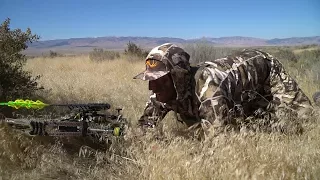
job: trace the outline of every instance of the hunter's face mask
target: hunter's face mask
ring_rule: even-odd
[[[190,55],[181,48],[176,45],[169,43],[164,44],[156,47],[152,49],[146,58],[145,65],[146,63],[146,70],[139,74],[134,77],[134,79],[139,79],[151,81],[156,80],[165,76],[169,74],[172,80],[174,87],[176,91],[176,99],[183,99],[185,95],[188,90],[188,87],[190,79],[190,66],[189,59]]]

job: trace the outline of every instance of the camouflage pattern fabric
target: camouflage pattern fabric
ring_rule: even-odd
[[[280,62],[268,53],[256,50],[245,50],[239,53],[209,62],[203,63],[195,76],[196,82],[196,87],[195,94],[200,102],[199,113],[200,117],[219,127],[233,123],[235,117],[244,117],[255,116],[257,117],[270,112],[280,118],[290,114],[299,118],[307,118],[312,112],[312,106],[309,99],[299,87],[295,80],[289,76]]]
[[[189,68],[189,55],[181,48],[176,45],[170,43],[166,43],[164,44],[156,47],[152,49],[146,58],[146,70],[143,72],[134,77],[134,79],[150,80],[154,80],[159,78],[167,74],[175,67],[181,65],[181,63],[184,64],[184,68]]]
[[[200,123],[205,122],[211,126],[218,127],[224,127],[225,125],[234,123],[235,117],[242,117],[257,116],[266,112],[274,114],[279,117],[284,112],[288,112],[296,114],[300,118],[306,118],[313,108],[309,99],[299,87],[295,80],[290,77],[285,70],[280,62],[268,53],[257,50],[245,50],[223,58],[204,62],[194,67],[189,67],[189,56],[184,55],[188,53],[180,53],[176,56],[184,56],[181,61],[175,62],[176,66],[169,68],[178,95],[177,99],[167,103],[163,103],[156,101],[155,94],[151,93],[150,99],[147,103],[143,114],[139,120],[139,125],[144,126],[155,126],[157,122],[163,119],[168,112],[172,110],[177,114],[177,118],[190,126]],[[171,62],[174,55],[165,57],[167,62]]]

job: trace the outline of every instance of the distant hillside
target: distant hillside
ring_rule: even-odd
[[[267,44],[274,45],[298,45],[315,44],[320,44],[320,36],[316,36],[312,37],[296,37],[281,39],[275,38],[277,39],[266,40]]]
[[[62,39],[41,41],[30,44],[29,48],[26,51],[27,54],[36,54],[48,52],[49,50],[61,52],[77,53],[84,52],[88,52],[95,48],[102,48],[121,51],[125,49],[126,46],[129,41],[133,42],[137,44],[143,48],[148,49],[163,43],[170,42],[178,44],[196,43],[201,42],[205,42],[219,46],[275,46],[273,45],[279,46],[284,45],[288,46],[299,45],[316,44],[320,44],[320,36],[308,37],[296,37],[280,39],[276,38],[267,40],[268,39],[264,39],[249,37],[233,36],[231,37],[227,37],[213,38],[209,37],[194,39],[187,39],[164,37],[108,37],[86,38],[80,38]]]
[[[217,45],[226,46],[260,46],[269,45],[265,42],[268,40],[256,38],[250,37],[233,36],[231,37],[227,37],[213,38],[207,37],[209,38],[202,38],[202,40],[204,40],[208,42],[213,43]],[[192,41],[196,42],[200,40],[201,39],[195,39]]]

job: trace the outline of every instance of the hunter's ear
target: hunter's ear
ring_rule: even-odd
[[[180,53],[173,54],[171,58],[172,58],[172,61],[175,67],[175,65],[180,65],[185,64],[183,65],[189,64],[189,60],[190,56],[188,53],[184,52],[178,52]]]
[[[185,56],[187,61],[189,62],[190,56],[187,52],[182,52],[184,56]]]

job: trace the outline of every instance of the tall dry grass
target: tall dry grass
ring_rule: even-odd
[[[287,135],[279,133],[227,132],[214,137],[210,136],[203,142],[180,136],[177,131],[184,128],[180,123],[179,125],[170,113],[163,123],[163,131],[149,133],[143,137],[135,137],[135,129],[130,130],[124,139],[112,139],[112,144],[105,149],[94,149],[88,145],[80,148],[82,141],[73,141],[69,139],[60,139],[41,137],[30,138],[15,132],[4,126],[0,126],[0,175],[2,179],[320,179],[320,127],[319,118],[315,117],[303,124],[305,131],[302,135]],[[109,102],[115,107],[123,107],[124,115],[134,124],[141,114],[148,96],[147,83],[142,81],[132,79],[132,77],[144,69],[143,61],[134,63],[124,59],[94,63],[86,56],[79,57],[36,58],[28,61],[26,68],[35,75],[43,75],[39,83],[50,90],[47,95],[47,100],[53,103],[82,102]],[[67,147],[60,142],[66,142],[72,145]]]
[[[143,62],[139,64],[131,62],[126,59],[121,59],[109,61],[96,62],[92,61],[86,56],[76,56],[78,57],[36,58],[29,60],[26,66],[26,70],[31,71],[34,75],[38,74],[43,75],[38,83],[50,92],[46,96],[49,101],[53,103],[81,103],[96,102],[101,103],[106,102],[111,104],[114,108],[118,107],[122,107],[127,116],[137,118],[139,113],[141,113],[148,97],[147,83],[142,81],[134,81],[133,77],[144,70]]]

